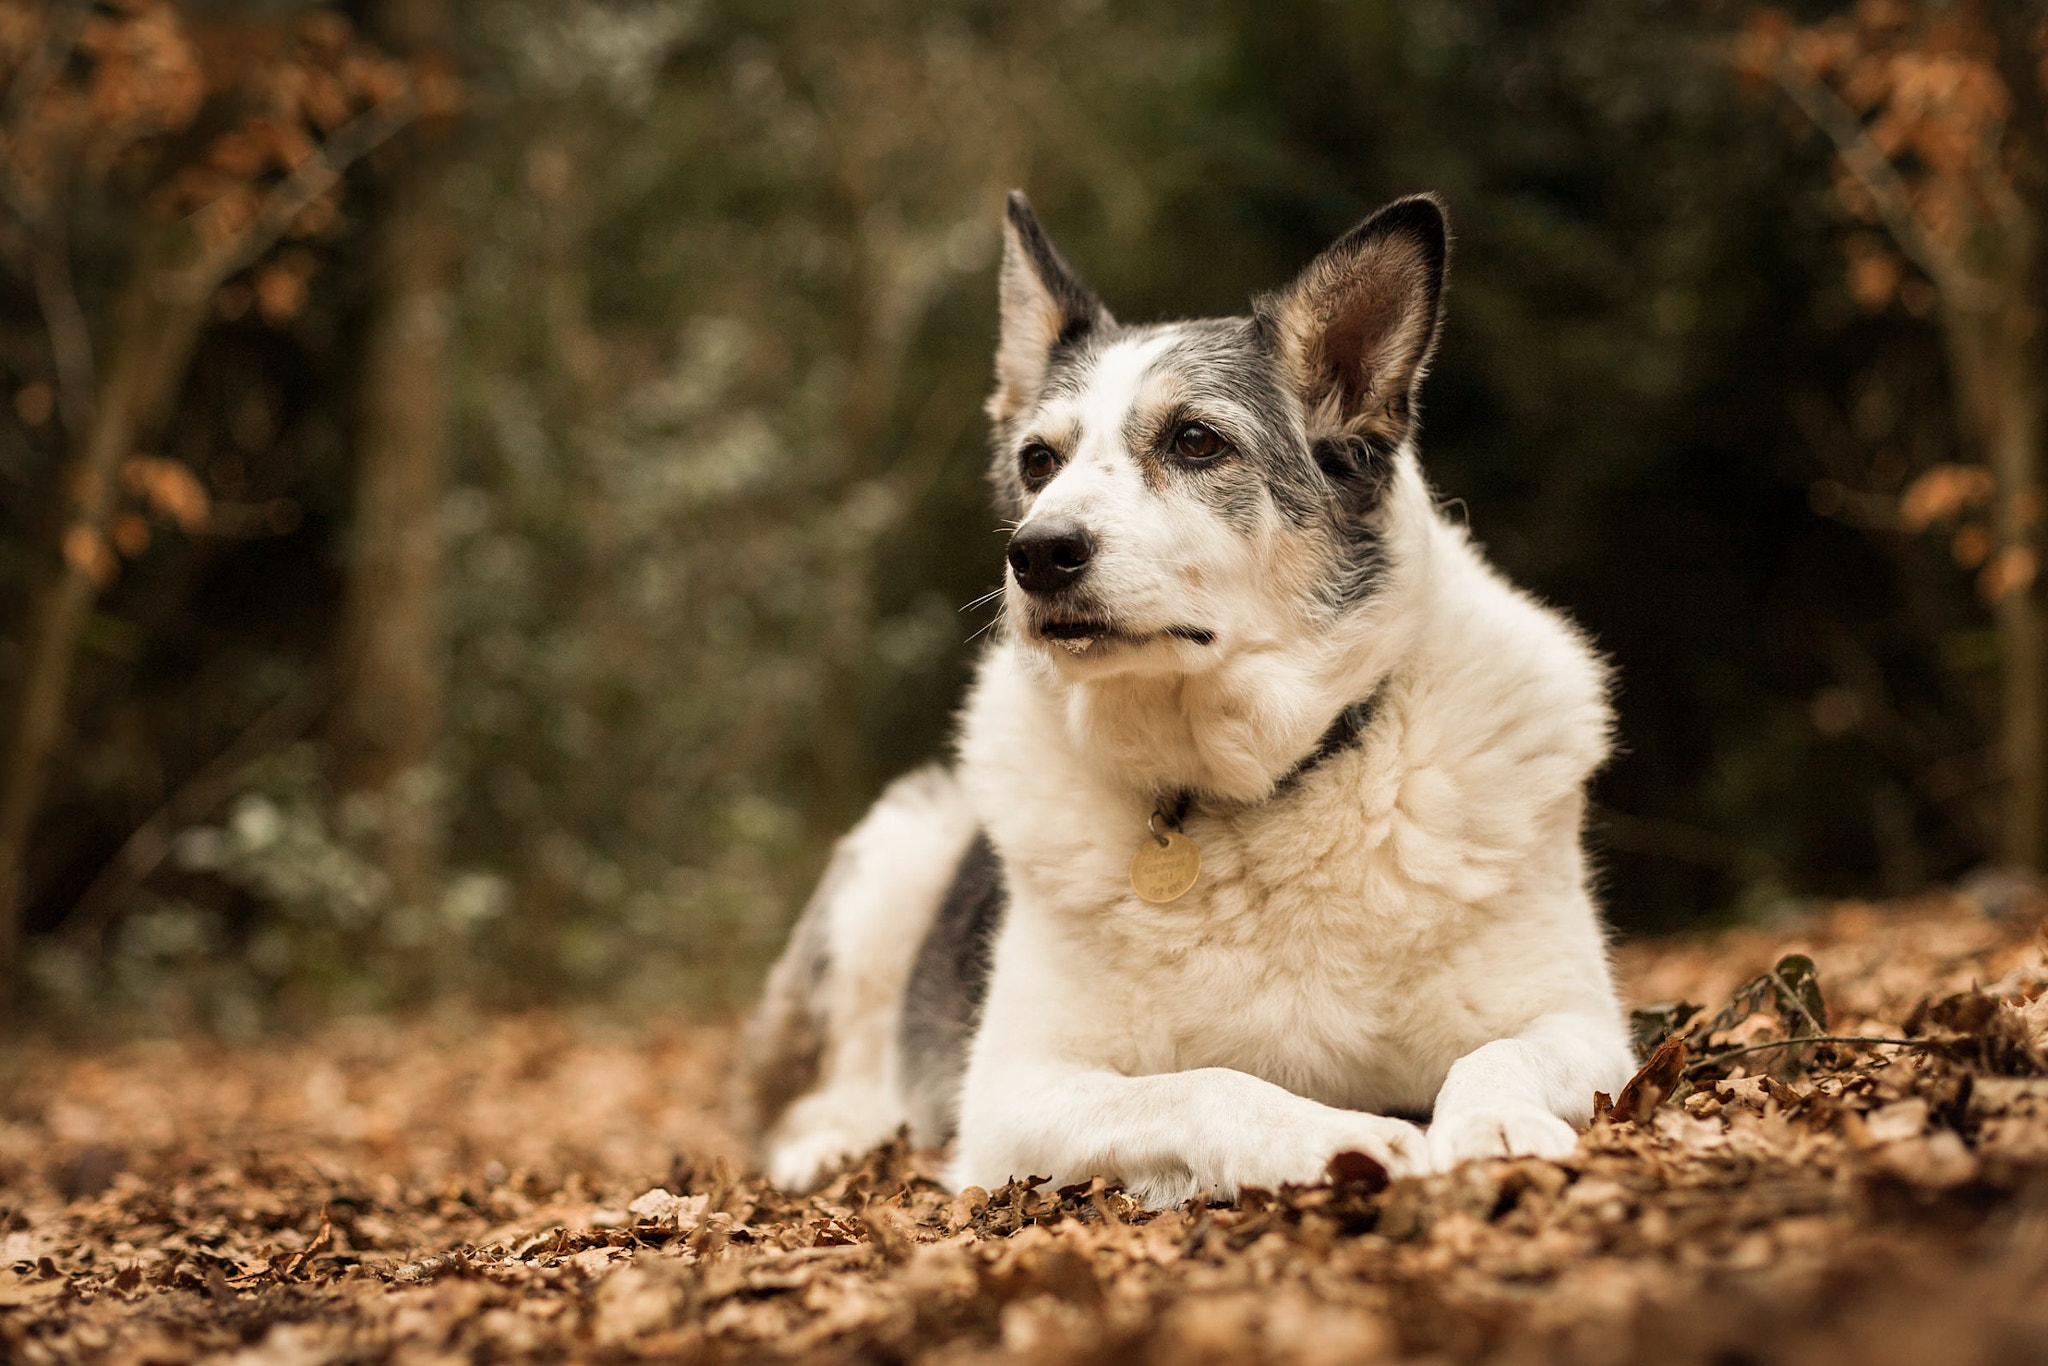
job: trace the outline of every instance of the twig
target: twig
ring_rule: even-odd
[[[74,906],[60,934],[68,946],[85,954],[97,953],[105,929],[127,897],[160,866],[181,831],[204,816],[228,796],[249,767],[302,732],[327,706],[337,690],[331,678],[322,676],[308,681],[266,710],[224,750],[204,766],[134,832],[96,876]]]
[[[1766,976],[1778,991],[1781,1002],[1789,1003],[1816,1033],[1825,1032],[1825,1020],[1817,1016],[1807,1005],[1799,993],[1774,966]],[[1817,994],[1819,985],[1814,979],[1811,959],[1806,959],[1807,980],[1813,983]]]
[[[73,50],[93,7],[89,0],[68,0],[51,19],[43,41],[8,83],[4,108],[0,110],[0,120],[11,126],[43,94],[62,71]]]
[[[50,20],[43,39],[8,83],[4,105],[0,107],[0,126],[16,131],[25,117],[64,70],[93,7],[87,0],[68,0]],[[20,172],[20,167],[10,153],[0,153],[0,194],[26,226],[35,231],[49,210],[47,200]]]
[[[223,281],[255,261],[283,234],[295,217],[336,184],[348,167],[403,130],[418,114],[418,100],[410,92],[367,109],[329,137],[268,194],[258,212],[244,227],[204,250],[196,262],[178,273],[177,286],[193,297],[205,297]],[[195,211],[187,221],[196,224],[222,211],[223,199]]]
[[[389,1280],[409,1284],[431,1281],[443,1272],[452,1269],[459,1269],[468,1263],[467,1249],[459,1249],[400,1264],[387,1273]]]
[[[96,380],[90,329],[75,289],[63,218],[54,215],[33,232],[30,254],[34,287],[51,350],[59,413],[67,436],[73,444],[83,444],[91,428],[96,405]]]
[[[1804,114],[1834,142],[1842,161],[1875,202],[1886,227],[1897,244],[1956,306],[1979,311],[1996,303],[1995,291],[1924,230],[1912,207],[1908,188],[1890,161],[1869,136],[1861,117],[1826,83],[1815,79],[1787,56],[1779,61],[1775,74],[1780,85]]]
[[[96,385],[90,332],[74,288],[63,215],[51,213],[50,197],[29,180],[10,151],[0,150],[0,193],[26,231],[28,272],[50,342],[60,417],[71,442],[82,442],[91,424]],[[92,4],[71,0],[51,15],[44,37],[9,81],[0,113],[0,127],[19,135],[34,106],[63,72],[92,9]]]
[[[1720,1051],[1703,1056],[1687,1066],[1686,1075],[1732,1058],[1774,1049],[1822,1043],[1836,1043],[1870,1045],[1889,1045],[1913,1048],[1932,1048],[1940,1046],[1937,1041],[1873,1036],[1805,1035]]]
[[[1701,1035],[1702,1039],[1731,1030],[1755,1014],[1766,1002],[1767,992],[1775,995],[1779,1014],[1784,1016],[1787,1005],[1804,1019],[1814,1036],[1825,1033],[1825,1021],[1815,1016],[1779,970],[1785,960],[1781,959],[1778,965],[1752,979],[1737,990],[1726,1007],[1714,1016]]]

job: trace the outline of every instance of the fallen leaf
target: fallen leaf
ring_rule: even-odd
[[[1868,1137],[1875,1142],[1890,1142],[1920,1136],[1928,1126],[1929,1106],[1925,1100],[1915,1097],[1895,1102],[1864,1116],[1864,1130]]]
[[[1390,1175],[1384,1165],[1366,1153],[1354,1150],[1343,1150],[1332,1156],[1327,1165],[1327,1177],[1333,1184],[1362,1186],[1370,1193],[1375,1193],[1386,1188],[1390,1183]]]
[[[0,1270],[0,1307],[17,1307],[41,1303],[61,1296],[68,1290],[68,1283],[63,1278],[47,1279],[34,1275],[23,1275],[11,1269]]]
[[[1686,1048],[1682,1039],[1670,1038],[1665,1041],[1625,1086],[1613,1105],[1612,1118],[1641,1123],[1660,1105],[1675,1092],[1683,1077],[1686,1058]]]

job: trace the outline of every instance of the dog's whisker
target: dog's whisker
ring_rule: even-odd
[[[1005,590],[1003,586],[999,586],[962,606],[959,611],[964,612],[972,610],[1001,596]]]

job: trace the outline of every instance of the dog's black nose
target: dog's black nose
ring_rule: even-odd
[[[1085,571],[1094,551],[1093,539],[1082,527],[1071,521],[1055,520],[1040,524],[1029,524],[1017,531],[1009,542],[1008,561],[1020,586],[1033,594],[1051,594],[1071,586]]]

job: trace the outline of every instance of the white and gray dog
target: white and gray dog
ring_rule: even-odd
[[[1415,397],[1439,335],[1448,230],[1434,198],[1401,199],[1355,228],[1245,317],[1143,326],[1120,325],[1061,259],[1020,194],[1007,212],[993,418],[993,487],[1011,534],[1001,624],[960,716],[957,762],[900,779],[842,842],[771,978],[735,1076],[743,1119],[759,1137],[771,1179],[800,1189],[907,1125],[920,1144],[955,1143],[950,1180],[991,1187],[1017,1176],[1117,1179],[1148,1205],[1321,1179],[1334,1154],[1361,1151],[1399,1177],[1483,1156],[1568,1154],[1599,1090],[1619,1091],[1632,1067],[1581,844],[1585,782],[1608,752],[1605,669],[1571,624],[1506,583],[1435,505],[1415,454]]]

